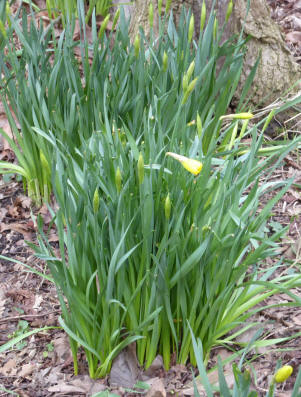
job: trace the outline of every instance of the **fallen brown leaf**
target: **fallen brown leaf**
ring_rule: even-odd
[[[23,365],[21,369],[18,373],[18,376],[25,378],[32,374],[36,366],[37,365],[30,363],[26,363],[28,364]]]

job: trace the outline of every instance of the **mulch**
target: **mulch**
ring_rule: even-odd
[[[22,183],[13,175],[0,176],[0,253],[19,262],[0,260],[0,346],[15,336],[36,328],[49,327],[57,327],[60,310],[54,284],[27,270],[20,262],[24,263],[43,274],[48,274],[45,264],[37,258],[27,244],[26,240],[36,242],[36,217],[40,213],[44,216],[46,227],[51,219],[46,207],[35,208],[30,199],[24,195]],[[79,353],[79,376],[74,378],[72,359],[67,336],[60,328],[53,328],[36,334],[17,344],[10,351],[0,354],[0,396],[18,395],[23,397],[70,396],[78,396],[89,395],[110,388],[113,393],[120,395],[142,395],[123,388],[110,386],[109,378],[95,381],[90,381],[83,353]],[[253,379],[253,388],[261,396],[265,396],[278,360],[294,366],[294,373],[285,383],[278,386],[276,396],[281,397],[290,396],[301,361],[301,337],[290,339],[272,348],[263,347],[252,351],[247,356],[249,369]],[[301,236],[301,197],[299,187],[295,186],[289,190],[275,207],[269,226],[271,232],[289,224],[289,230],[285,238],[281,243],[279,256],[286,259],[280,271],[300,272]],[[256,319],[264,329],[266,338],[288,338],[301,330],[301,308],[292,306],[266,309],[257,314]],[[289,46],[297,61],[301,61],[301,1],[293,0],[289,1],[269,0],[273,17],[282,27]],[[193,396],[191,367],[175,365],[167,373],[163,368],[160,361],[151,368],[148,378],[156,385],[158,397],[166,395]],[[273,175],[274,180],[287,179],[294,175],[296,184],[301,184],[301,163],[298,154],[285,160],[282,167],[276,170]],[[225,359],[232,353],[222,347],[213,350],[209,363],[209,368],[216,364],[218,355]],[[4,142],[0,140],[0,159],[13,160],[13,154]],[[283,293],[268,299],[266,303],[273,304],[288,302],[292,299]],[[225,365],[226,378],[230,385],[233,380],[231,365]],[[7,121],[3,110],[0,106],[0,127],[7,128]],[[254,331],[249,331],[242,336],[247,341],[252,338]],[[266,266],[272,266],[276,259],[267,258]],[[53,228],[52,239],[54,247],[58,242]],[[301,298],[301,288],[292,291]],[[216,379],[216,373],[212,373],[211,380]]]

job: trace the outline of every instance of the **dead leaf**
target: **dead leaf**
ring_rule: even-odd
[[[166,397],[166,390],[162,379],[158,378],[155,378],[151,385],[151,386],[146,395],[146,397]]]
[[[129,388],[133,388],[138,379],[139,374],[138,361],[136,355],[136,344],[131,344],[125,349],[120,352],[118,356],[114,359],[111,370],[109,378],[110,385],[125,387]]]
[[[15,359],[9,359],[6,363],[1,369],[1,374],[4,376],[12,375],[10,376],[12,376],[16,374],[16,369],[17,363]]]
[[[18,372],[18,376],[25,378],[32,374],[35,369],[36,365],[31,363],[29,363],[22,366],[21,371]]]
[[[157,372],[164,368],[163,363],[163,359],[161,355],[157,355],[159,356],[156,356],[152,363],[147,370],[143,373],[143,377],[147,377],[152,378],[156,377],[157,374],[158,376]]]
[[[286,40],[288,43],[295,44],[301,44],[301,32],[297,31],[293,31],[286,34]]]
[[[0,224],[0,233],[5,231],[10,230],[14,231],[23,235],[26,240],[31,240],[32,238],[32,229],[31,231],[27,224],[15,223],[5,224],[1,223],[3,224]]]
[[[43,296],[41,295],[35,295],[35,300],[34,304],[32,308],[33,309],[39,311],[37,310],[41,309],[41,304],[43,300]]]
[[[53,342],[54,346],[54,350],[57,358],[57,363],[60,364],[64,363],[67,359],[71,357],[72,358],[71,352],[67,335],[63,335],[63,336],[56,338]]]
[[[56,385],[48,388],[48,392],[61,393],[83,393],[86,395],[91,395],[91,390],[95,391],[102,391],[106,389],[105,385],[96,381],[91,379],[87,374],[83,376],[79,376],[69,382],[61,381]]]

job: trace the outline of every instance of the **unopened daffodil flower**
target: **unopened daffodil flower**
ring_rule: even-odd
[[[284,365],[284,366],[277,370],[276,374],[274,376],[274,381],[277,383],[281,383],[285,381],[290,377],[293,372],[293,367],[289,365]]]
[[[184,168],[194,175],[198,175],[201,172],[203,165],[200,161],[194,159],[188,158],[184,156],[175,153],[169,152],[168,152],[165,154],[172,157],[181,163]]]
[[[224,115],[220,117],[220,120],[227,119],[240,119],[244,120],[253,118],[255,116],[251,113],[247,112],[243,113],[231,114]]]

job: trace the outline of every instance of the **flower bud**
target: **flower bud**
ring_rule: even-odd
[[[203,32],[205,24],[206,20],[206,5],[205,0],[203,0],[201,12],[200,24],[200,28]]]
[[[5,27],[1,19],[0,20],[0,32],[5,40],[6,38],[7,40],[7,35]],[[1,39],[1,34],[0,37]]]
[[[144,179],[144,161],[142,153],[139,154],[138,163],[138,177],[139,183],[140,185],[143,181]]]
[[[195,66],[195,61],[192,61],[186,73],[188,81],[191,79]]]
[[[163,57],[163,71],[165,72],[167,71],[168,63],[168,56],[166,52],[164,50]]]
[[[198,77],[196,78],[195,79],[191,81],[187,88],[187,92],[190,94],[194,89],[198,79]]]
[[[243,112],[245,113],[231,114],[225,115],[220,117],[220,120],[227,119],[244,119],[244,120],[253,118],[254,116],[253,114],[248,112]]]
[[[122,184],[122,177],[121,172],[119,166],[116,171],[115,178],[115,183],[118,194],[121,190]]]
[[[170,9],[172,0],[167,0],[166,3],[165,12],[167,15]]]
[[[93,210],[95,215],[98,212],[99,206],[100,201],[99,196],[98,188],[96,188],[93,196]]]
[[[214,21],[213,32],[213,39],[216,40],[217,36],[218,25],[218,21],[216,17],[215,17]]]
[[[140,49],[140,39],[138,34],[137,34],[134,41],[134,49],[135,57],[138,58]]]
[[[120,13],[120,9],[119,7],[114,16],[114,17],[112,25],[112,30],[114,30],[116,26],[119,19]]]
[[[169,194],[168,194],[165,200],[165,207],[164,205],[165,213],[165,218],[168,220],[170,218],[171,208],[171,202]]]
[[[233,8],[233,4],[232,0],[230,0],[228,4],[228,5],[227,9],[226,14],[225,20],[227,23],[232,13]]]
[[[186,170],[195,175],[198,175],[201,171],[203,167],[203,165],[200,161],[193,159],[191,159],[173,152],[167,152],[166,155],[170,156],[179,161]]]
[[[272,109],[268,116],[262,129],[262,132],[264,132],[273,118],[275,114],[276,110],[277,109]]]
[[[277,383],[281,383],[285,381],[290,377],[293,372],[293,367],[289,365],[284,365],[286,366],[281,367],[276,373],[274,377],[275,382]]]
[[[158,0],[158,12],[159,16],[161,16],[162,8],[162,0]]]
[[[149,7],[149,22],[150,28],[153,28],[154,14],[153,6],[152,2],[150,2]]]
[[[98,35],[100,39],[101,39],[106,28],[108,24],[110,18],[110,14],[108,14],[103,21],[99,30],[99,35]]]
[[[191,43],[193,37],[194,31],[194,14],[192,14],[190,18],[188,33],[188,43]]]
[[[182,105],[185,104],[188,99],[189,95],[191,94],[194,89],[197,82],[198,78],[195,78],[195,79],[191,81],[187,88],[184,92],[184,96],[182,101]]]
[[[197,113],[197,127],[198,137],[201,137],[202,133],[202,123],[201,119],[199,115],[199,113]]]
[[[11,10],[9,4],[9,3],[7,0],[6,7],[6,20],[8,24],[9,27],[11,27],[11,19],[10,21]]]

